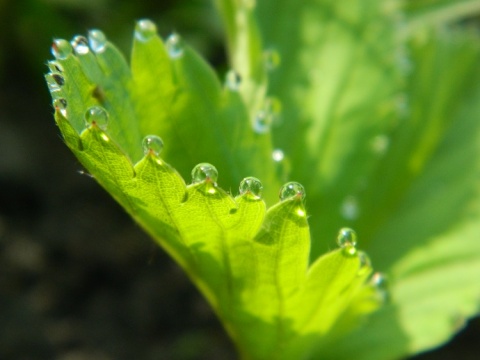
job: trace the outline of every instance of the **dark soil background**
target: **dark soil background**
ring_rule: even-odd
[[[82,168],[62,142],[53,120],[51,101],[42,75],[47,72],[46,61],[51,58],[50,45],[53,37],[71,38],[75,33],[84,33],[91,28],[100,28],[124,50],[128,51],[135,19],[148,17],[156,21],[163,36],[176,29],[216,65],[221,65],[225,60],[218,20],[207,1],[178,1],[138,2],[126,1],[36,0],[0,1],[0,134],[0,360],[49,359],[74,360],[143,359],[236,359],[233,348],[208,306],[178,267],[159,249],[106,193],[89,177],[78,173]],[[479,359],[480,321],[475,320],[448,345],[438,350],[415,357],[414,360],[448,359]]]

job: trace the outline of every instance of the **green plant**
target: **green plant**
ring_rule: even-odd
[[[214,71],[174,33],[163,43],[151,21],[141,19],[136,26],[130,66],[100,30],[91,30],[88,40],[80,35],[71,42],[55,40],[52,49],[55,58],[46,77],[54,101],[55,118],[66,143],[90,173],[183,268],[215,310],[244,359],[390,359],[414,353],[442,343],[478,310],[480,263],[479,151],[479,39],[456,20],[479,5],[471,1],[407,2],[402,10],[398,1],[258,1],[217,0],[216,4],[225,23],[232,70],[227,73],[223,87]],[[388,274],[390,291],[386,293],[384,276],[373,274],[368,255],[356,248],[356,234],[345,226],[355,228],[376,269]],[[338,250],[331,250],[338,230]],[[192,168],[192,185],[184,185]]]

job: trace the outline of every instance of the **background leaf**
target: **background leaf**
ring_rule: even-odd
[[[479,174],[475,160],[478,156],[478,59],[478,37],[461,28],[435,29],[432,25],[453,24],[478,5],[473,2],[408,2],[406,14],[401,11],[400,2],[354,1],[335,3],[331,1],[294,3],[285,1],[262,1],[255,11],[265,48],[274,47],[280,52],[281,66],[269,75],[268,93],[276,95],[283,103],[282,124],[275,129],[274,144],[285,151],[291,170],[287,177],[302,182],[309,190],[308,207],[312,217],[313,259],[331,246],[334,231],[345,224],[357,229],[375,264],[390,275],[392,304],[374,315],[369,325],[320,352],[327,358],[358,358],[375,359],[396,358],[437,345],[457,331],[465,318],[477,314],[479,301],[478,266],[480,257],[475,242],[480,234],[477,211]]]

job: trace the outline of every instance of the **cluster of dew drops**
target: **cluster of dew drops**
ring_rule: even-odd
[[[56,60],[48,63],[50,72],[46,77],[49,88],[53,98],[53,105],[65,118],[67,115],[67,100],[61,96],[65,80],[63,74],[63,68],[59,61],[67,59],[70,55],[83,56],[92,52],[99,56],[106,51],[108,44],[105,34],[97,29],[88,31],[88,38],[79,34],[69,42],[64,39],[54,39],[51,50]],[[267,133],[281,109],[281,105],[278,99],[271,97],[265,99],[263,107],[257,113],[254,120],[253,130],[259,134]],[[96,105],[87,109],[84,115],[86,127],[94,126],[105,131],[107,127],[109,118],[108,112],[101,106]],[[157,28],[154,22],[147,19],[137,21],[135,28],[135,36],[138,41],[147,42],[154,38],[157,34]],[[207,179],[216,184],[217,171],[213,165],[203,163],[196,166],[192,172],[193,184]],[[166,39],[166,49],[171,59],[180,59],[184,54],[184,46],[183,41],[177,33],[173,33]],[[250,177],[243,180],[240,186],[240,193],[256,198],[261,198],[262,186],[258,179]],[[163,142],[161,138],[155,135],[147,135],[143,141],[143,149],[145,154],[151,154],[158,157],[163,149]],[[294,197],[303,200],[305,196],[303,186],[294,182],[290,182],[283,187],[280,192],[280,199],[284,200]],[[267,49],[264,54],[264,63],[267,71],[272,71],[278,67],[280,60],[278,53],[273,49]],[[238,91],[241,83],[240,75],[231,69],[226,75],[225,84],[230,91]],[[274,162],[280,162],[285,158],[282,150],[276,148],[271,155]]]
[[[88,55],[91,51],[98,56],[106,51],[108,44],[105,34],[96,28],[88,32],[88,38],[79,34],[69,42],[64,39],[54,39],[51,50],[56,60],[48,63],[50,72],[46,77],[49,88],[52,95],[54,108],[59,110],[63,116],[67,118],[67,100],[61,96],[61,89],[65,83],[62,67],[58,61],[66,59],[73,53],[78,56]],[[252,121],[252,128],[255,133],[260,135],[269,133],[273,125],[280,123],[281,102],[275,97],[266,97],[261,107],[255,114]],[[108,112],[100,106],[93,106],[86,111],[84,118],[87,127],[94,125],[105,131],[108,123]],[[153,39],[157,34],[157,27],[153,21],[146,19],[141,19],[136,23],[134,36],[138,41],[147,42]],[[174,60],[182,58],[186,49],[181,36],[174,32],[167,39],[165,45],[170,58]],[[280,63],[280,55],[274,48],[268,48],[263,55],[264,67],[268,73],[277,69]],[[229,70],[225,77],[225,86],[229,91],[238,92],[241,86],[241,76],[234,70]],[[275,150],[272,155],[274,162],[281,162],[285,156],[281,150]]]
[[[55,39],[52,44],[51,51],[56,60],[48,63],[50,73],[46,75],[47,84],[52,95],[54,108],[59,110],[61,114],[65,117],[67,116],[67,100],[61,96],[62,87],[65,85],[65,80],[62,74],[63,68],[58,60],[65,60],[71,55],[81,56],[89,54],[91,51],[98,56],[106,51],[108,44],[107,39],[104,33],[97,29],[88,31],[88,38],[84,36],[80,35],[75,36],[70,42],[64,39]],[[106,110],[100,106],[93,106],[87,110],[84,116],[87,127],[94,125],[105,131],[108,123],[108,114]],[[147,41],[153,38],[157,31],[156,25],[149,20],[141,20],[137,22],[135,30],[135,37],[140,41]],[[182,39],[178,34],[174,33],[167,38],[166,46],[169,56],[173,59],[177,59],[183,56],[184,50]]]
[[[339,229],[337,237],[337,244],[342,250],[345,255],[350,256],[357,256],[360,263],[360,267],[358,273],[359,275],[363,275],[370,271],[372,265],[369,256],[364,252],[357,249],[357,234],[353,229],[346,227]],[[384,302],[388,299],[387,278],[383,273],[375,272],[370,277],[369,283],[376,291],[376,293],[380,301]]]
[[[52,46],[52,53],[57,61],[50,61],[48,64],[50,72],[46,75],[47,84],[52,95],[54,107],[65,117],[67,116],[67,101],[61,95],[65,80],[62,74],[64,69],[57,60],[64,60],[74,53],[78,56],[87,55],[91,50],[98,56],[107,50],[107,39],[102,31],[95,29],[89,31],[88,38],[80,35],[75,36],[70,43],[63,39],[54,39]],[[282,106],[279,100],[273,97],[268,97],[264,100],[263,107],[255,114],[253,122],[253,129],[256,134],[267,134],[278,117]],[[359,256],[360,266],[360,272],[369,270],[372,265],[367,254],[356,249],[357,241],[356,233],[352,229],[343,228],[338,232],[337,243],[346,254]],[[86,110],[84,117],[87,128],[94,126],[106,131],[108,123],[108,113],[102,106],[93,106]],[[192,169],[192,185],[206,181],[216,185],[218,172],[214,166],[208,163],[200,163]],[[239,188],[240,195],[255,200],[261,200],[263,187],[259,179],[252,177],[246,177],[241,182]],[[303,203],[305,196],[304,186],[297,182],[288,182],[280,188],[279,197],[281,201],[293,200]],[[157,33],[157,27],[153,22],[147,19],[142,19],[137,22],[135,29],[135,36],[138,41],[147,42],[154,38]],[[183,41],[177,33],[173,33],[166,39],[166,48],[171,60],[180,59],[184,54],[184,46]],[[155,135],[148,135],[143,140],[142,145],[144,154],[159,158],[164,146],[163,140]],[[267,71],[274,71],[280,65],[280,55],[273,49],[267,49],[264,54],[264,64]],[[231,70],[226,73],[225,80],[225,87],[230,91],[236,92],[240,90],[241,84],[241,78],[236,71]],[[374,273],[370,279],[371,285],[378,289],[378,293],[385,294],[386,278],[382,273]],[[275,149],[272,154],[273,161],[280,164],[284,159],[285,155],[281,149]],[[307,216],[302,206],[297,208],[297,215],[303,217]]]
[[[194,167],[191,174],[192,178],[192,184],[198,184],[204,182],[208,182],[216,186],[218,178],[218,171],[214,165],[207,163],[200,163]],[[260,180],[254,177],[246,177],[241,182],[239,188],[239,192],[241,196],[245,196],[252,200],[258,200],[262,199],[263,186]],[[305,196],[305,189],[299,182],[288,182],[280,188],[279,197],[281,201],[292,200],[297,200],[303,203]],[[159,158],[164,147],[163,141],[159,136],[153,135],[149,135],[144,138],[142,143],[144,155]],[[305,216],[305,214],[298,213],[300,215]]]
[[[345,227],[339,230],[337,238],[337,244],[342,250],[345,255],[349,257],[357,256],[360,264],[358,275],[364,275],[371,270],[372,265],[369,256],[364,252],[357,249],[357,234],[353,229]],[[202,183],[206,181],[215,184],[218,178],[218,171],[214,166],[208,163],[202,163],[195,166],[192,172],[192,184]],[[299,182],[288,182],[281,187],[279,195],[281,201],[297,201],[303,204],[305,197],[305,189]],[[239,189],[240,195],[246,196],[251,199],[260,200],[263,188],[262,183],[256,177],[247,177],[241,181]],[[383,273],[375,272],[369,278],[369,285],[375,289],[375,293],[379,301],[384,302],[388,299],[387,278]],[[301,206],[297,207],[296,214],[301,217],[306,217],[305,209]],[[144,150],[146,154],[151,151],[149,147],[144,145]],[[155,141],[158,141],[158,136]]]

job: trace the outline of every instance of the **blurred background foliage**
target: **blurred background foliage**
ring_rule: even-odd
[[[176,30],[221,73],[226,68],[222,26],[210,0],[166,0],[153,2],[118,0],[85,1],[81,0],[0,0],[0,83],[0,359],[235,359],[232,346],[208,306],[179,269],[130,219],[120,208],[90,177],[79,174],[81,167],[63,144],[52,118],[53,111],[43,75],[47,70],[46,61],[51,58],[50,47],[53,38],[69,38],[99,27],[125,54],[129,54],[134,20],[147,17],[155,21],[162,37]],[[415,359],[475,359],[480,339],[480,322],[474,319],[467,328],[450,344],[438,350],[415,357]],[[440,0],[409,0],[407,10],[418,14],[447,1]],[[463,1],[465,14],[480,7],[480,1]],[[479,18],[472,17],[460,25],[477,26]],[[431,13],[440,18],[450,16],[443,6],[441,11]]]

